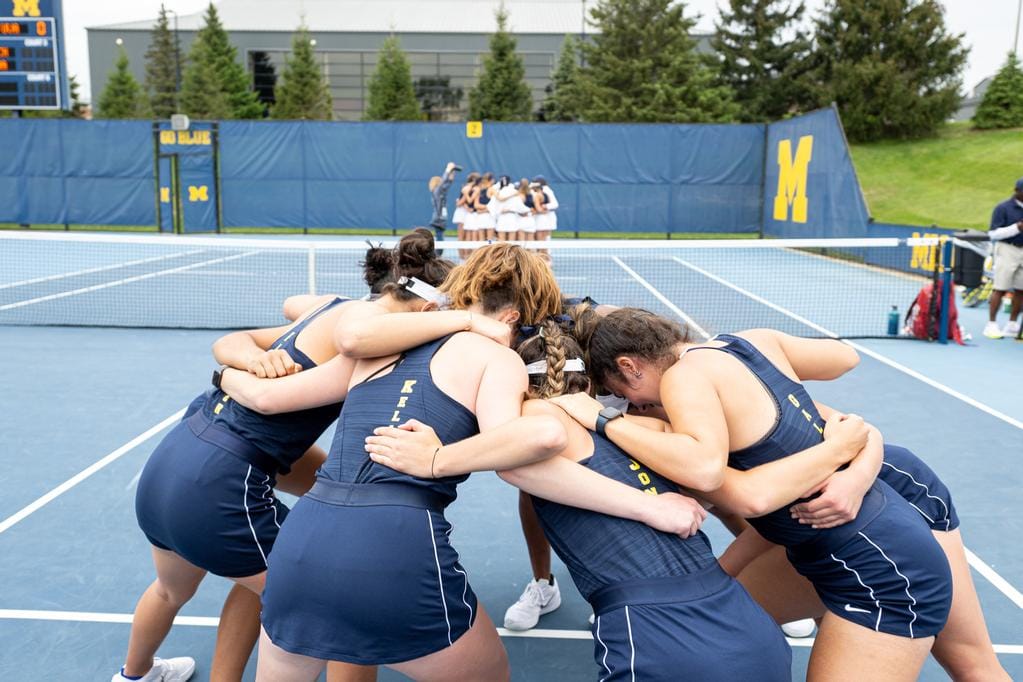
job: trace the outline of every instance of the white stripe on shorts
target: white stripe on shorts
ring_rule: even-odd
[[[437,568],[438,582],[445,619],[447,625],[449,646],[453,644],[451,633],[451,628],[445,596],[441,570],[432,520],[431,512],[426,509],[430,537],[434,553],[435,561]]]
[[[253,467],[249,464],[244,483],[243,504],[252,536],[263,560],[265,567],[267,564],[267,557],[260,544],[252,522],[247,503],[248,491],[248,481]]]
[[[916,599],[911,595],[910,590],[911,585],[908,577],[900,572],[895,562],[889,558],[881,548],[872,541],[862,532],[857,533],[862,537],[878,551],[893,567],[895,571],[906,583],[905,591],[911,602],[908,607],[913,617],[909,624],[909,634],[910,638],[914,638],[913,628],[913,624],[918,617],[912,607],[917,603]]]

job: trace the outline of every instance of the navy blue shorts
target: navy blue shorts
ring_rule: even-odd
[[[700,574],[642,581],[599,590],[591,600],[597,615],[593,626],[594,654],[598,667],[598,679],[602,682],[642,680],[646,682],[675,682],[681,679],[699,680],[703,682],[734,682],[738,680],[756,680],[766,682],[789,682],[791,678],[791,651],[779,627],[736,580],[728,576],[717,563]]]
[[[922,516],[885,483],[879,480],[864,499],[864,509],[872,519],[852,534],[829,533],[811,547],[789,548],[788,558],[797,571],[811,581],[826,607],[837,616],[876,631],[912,638],[936,636],[944,627],[951,604],[952,580],[946,556]],[[829,538],[842,537],[840,542],[825,542]]]
[[[960,523],[948,489],[931,468],[909,450],[900,446],[885,444],[883,464],[877,477],[886,483],[898,493],[925,518],[932,530],[947,532],[958,528]]]
[[[268,556],[289,509],[273,495],[274,477],[221,446],[197,436],[186,419],[175,426],[154,450],[141,474],[136,495],[136,513],[139,526],[154,546],[174,552],[193,564],[214,574],[230,578],[256,575],[266,570]]]
[[[352,486],[321,480],[297,503],[282,528],[269,567],[263,598],[262,624],[273,643],[289,652],[323,659],[370,665],[402,662],[446,649],[471,628],[477,614],[477,599],[448,537],[451,527],[437,506],[379,500],[371,502],[343,501],[330,494],[331,490],[352,489],[411,489],[394,483]]]

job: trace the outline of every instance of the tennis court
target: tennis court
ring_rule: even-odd
[[[285,296],[310,290],[361,296],[357,245],[310,249],[308,241],[232,239],[191,240],[148,236],[107,240],[0,239],[0,339],[8,349],[0,438],[0,674],[62,680],[106,680],[122,662],[135,601],[153,578],[147,544],[134,519],[134,485],[149,454],[192,397],[205,388],[213,363],[208,346],[227,328],[280,323],[279,305]],[[1012,511],[1023,485],[1018,459],[1023,443],[1023,404],[1001,397],[996,405],[985,396],[1006,384],[1023,344],[981,342],[969,348],[877,339],[853,340],[863,357],[859,368],[841,380],[809,389],[821,401],[861,414],[880,428],[889,442],[907,446],[927,460],[953,490],[980,598],[1004,668],[1023,680],[1023,521]],[[750,246],[742,250],[698,245],[589,245],[552,246],[554,268],[565,293],[588,295],[603,303],[638,306],[690,320],[709,334],[759,325],[815,335],[884,336],[885,317],[891,305],[905,306],[920,287],[920,277],[871,265],[871,258],[835,258],[796,248]],[[498,622],[531,575],[518,523],[515,491],[491,474],[473,475],[450,510],[454,541],[482,602]],[[587,604],[577,595],[565,570],[556,562],[566,601],[525,636],[504,636],[515,680],[594,680]],[[160,652],[197,658],[199,680],[209,672],[217,614],[230,584],[211,576],[185,609]],[[811,640],[794,641],[793,679],[802,679]],[[705,527],[718,553],[728,544],[727,532],[713,519]],[[895,260],[909,262],[911,246],[891,245]],[[921,679],[947,679],[930,660]],[[403,679],[384,669],[380,680]]]

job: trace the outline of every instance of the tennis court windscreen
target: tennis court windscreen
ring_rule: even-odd
[[[805,337],[885,337],[893,310],[902,318],[917,292],[937,271],[940,247],[935,239],[833,239],[829,240],[736,240],[646,241],[560,240],[531,244],[547,255],[565,295],[588,296],[601,303],[640,307],[686,321],[699,336],[765,326]],[[43,325],[227,329],[273,326],[285,323],[280,307],[287,296],[310,293],[363,297],[367,292],[360,264],[367,248],[365,241],[319,238],[259,238],[11,232],[0,232],[0,325]],[[444,256],[458,261],[459,244],[443,242]],[[476,243],[462,245],[465,249],[481,247]]]

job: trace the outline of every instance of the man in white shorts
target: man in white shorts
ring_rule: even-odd
[[[993,290],[989,304],[989,321],[982,332],[987,338],[997,339],[1007,336],[1014,337],[1019,335],[1020,329],[1019,315],[1023,304],[1023,177],[1016,181],[1014,195],[996,206],[992,214],[989,235],[994,244],[994,275]],[[1010,320],[1003,329],[999,329],[996,319],[1004,294],[1013,291]]]

